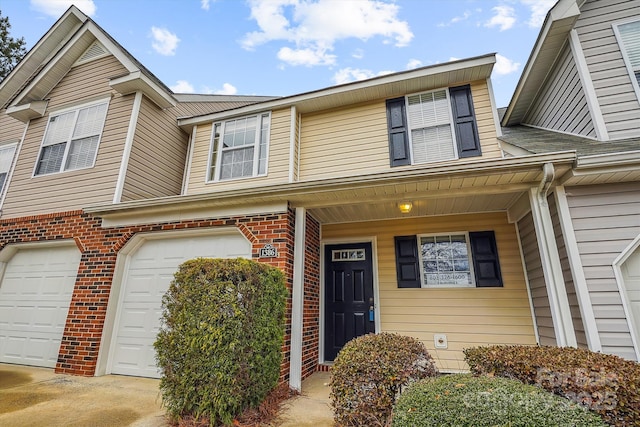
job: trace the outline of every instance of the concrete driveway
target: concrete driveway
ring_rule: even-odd
[[[0,426],[24,427],[29,426],[54,426],[77,427],[83,426],[100,427],[105,426],[164,427],[169,425],[166,421],[164,411],[161,406],[161,398],[158,380],[143,378],[110,375],[98,377],[83,377],[55,374],[52,369],[39,368],[5,364],[0,364]]]

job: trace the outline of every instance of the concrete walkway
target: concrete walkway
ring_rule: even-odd
[[[151,427],[166,427],[165,413],[161,406],[161,398],[158,387],[160,381],[152,379],[110,375],[98,377],[83,377],[55,374],[53,369],[39,368],[5,364],[0,364],[0,426],[24,427],[31,426],[99,427],[116,426]]]
[[[168,427],[159,390],[159,381],[153,379],[112,375],[96,377],[84,377],[56,374],[50,369],[7,364],[0,364],[0,426],[25,427],[37,426],[58,427],[114,427],[118,426],[145,427]],[[301,394],[284,403],[282,413],[272,425],[276,427],[292,427],[309,426],[326,427],[333,426],[333,416],[329,403],[329,373],[318,372],[303,381]]]
[[[305,426],[328,427],[333,426],[333,414],[329,404],[329,395],[330,389],[329,385],[330,375],[328,372],[316,372],[302,382],[302,394],[295,397],[285,403],[281,414],[273,425],[280,427],[298,427]]]

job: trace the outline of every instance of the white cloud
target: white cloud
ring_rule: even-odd
[[[422,66],[423,65],[422,61],[421,61],[417,59],[410,59],[406,66],[407,69],[414,69]]]
[[[361,49],[357,49],[352,53],[352,57],[356,59],[362,59],[364,56],[364,51]]]
[[[470,11],[466,10],[467,11],[464,11],[462,15],[453,17],[452,19],[447,22],[443,22],[438,24],[438,27],[446,27],[457,23],[468,19],[472,14]]]
[[[499,31],[504,31],[512,28],[516,21],[515,12],[514,8],[507,6],[503,5],[494,7],[492,9],[495,14],[491,19],[484,24],[487,27],[491,28],[495,27],[499,27]]]
[[[97,8],[93,0],[30,0],[31,8],[39,12],[41,12],[56,18],[60,17],[71,5],[74,5],[84,13],[89,16],[93,16],[95,13]]]
[[[151,28],[152,37],[154,40],[152,46],[159,54],[167,56],[171,56],[175,55],[175,51],[180,40],[177,35],[164,28],[159,28],[155,26]]]
[[[293,60],[292,65],[326,65],[334,63],[325,53],[333,50],[334,43],[339,40],[355,38],[365,41],[373,37],[380,36],[398,46],[407,46],[413,37],[407,22],[397,18],[399,8],[396,4],[375,0],[346,1],[324,0],[251,0],[251,18],[257,22],[259,30],[246,34],[241,44],[244,48],[250,50],[262,44],[272,41],[281,41],[295,44],[280,49],[279,56],[289,57]],[[308,63],[301,62],[301,58],[306,55],[309,59]]]
[[[175,85],[169,87],[175,93],[194,93],[195,91],[194,87],[187,81],[185,80],[178,80]]]
[[[448,61],[450,62],[455,61],[457,61],[461,59],[461,58],[454,57],[450,57]]]
[[[497,75],[504,75],[509,74],[515,72],[519,69],[520,63],[516,62],[503,56],[499,54],[496,54],[496,63],[494,67],[493,72]]]
[[[237,92],[237,88],[232,85],[229,83],[224,83],[222,89],[216,90],[213,93],[221,95],[235,95]]]
[[[355,69],[350,67],[346,67],[348,68],[341,69],[336,72],[333,77],[334,84],[341,84],[368,79],[373,77],[380,76],[393,73],[395,71],[389,71],[387,70],[376,73],[370,70],[366,69]]]
[[[331,65],[335,64],[336,56],[329,54],[323,49],[314,50],[310,48],[300,49],[292,49],[288,47],[282,47],[277,54],[278,59],[286,63],[294,66],[301,65],[309,66],[324,65]]]
[[[547,13],[556,2],[556,0],[521,0],[522,4],[530,8],[531,15],[527,23],[530,27],[535,28],[541,27],[543,23]]]
[[[209,10],[210,8],[210,0],[201,0],[201,8],[204,10]]]

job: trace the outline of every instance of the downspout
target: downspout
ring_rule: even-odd
[[[550,306],[557,346],[566,346],[577,347],[577,342],[564,281],[560,259],[555,238],[552,219],[547,200],[548,194],[555,177],[555,169],[552,163],[545,163],[543,167],[543,176],[538,187],[530,189],[530,200],[540,255]]]

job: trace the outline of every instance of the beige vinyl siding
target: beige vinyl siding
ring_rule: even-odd
[[[462,352],[463,348],[491,344],[536,344],[535,335],[515,229],[503,213],[410,218],[406,219],[322,225],[322,239],[334,241],[374,237],[376,241],[379,294],[378,306],[380,311],[381,330],[414,336],[425,344],[436,360],[440,369],[453,370],[467,369]],[[504,288],[408,289],[397,289],[394,242],[394,236],[445,232],[478,231],[495,230]],[[448,350],[434,349],[434,334],[447,334]]]
[[[532,214],[530,212],[518,222],[517,225],[522,247],[523,255],[527,272],[527,277],[529,284],[540,344],[543,345],[557,345],[553,322],[547,290],[542,268],[541,259],[534,226]]]
[[[588,349],[588,344],[583,321],[581,315],[580,308],[567,253],[564,239],[562,235],[562,231],[555,198],[552,196],[548,196],[548,203],[551,215],[556,243],[560,259],[565,286],[567,293],[571,314],[573,327],[575,332],[578,347]]]
[[[136,200],[140,199],[175,195],[179,195],[181,191],[188,140],[188,135],[178,127],[174,109],[159,110],[149,99],[143,97],[126,174],[122,197],[122,201]]]
[[[617,283],[615,279],[612,263],[620,254],[640,233],[640,183],[633,183],[572,187],[566,189],[568,203],[587,286],[592,303],[597,326],[604,352],[616,354],[629,359],[635,359],[635,354]]]
[[[596,138],[595,130],[579,75],[568,42],[564,47],[554,68],[531,109],[527,114],[522,122],[535,126],[587,137]]]
[[[624,1],[598,1],[588,0],[581,8],[581,14],[575,26],[581,43],[610,139],[619,139],[637,136],[640,129],[640,105],[632,84],[631,79],[623,59],[622,54],[611,25],[623,20],[628,20],[635,16],[640,18],[640,0]]]
[[[390,171],[386,110],[385,99],[374,102],[303,115],[301,124],[299,178],[302,181],[367,174]],[[498,158],[502,156],[496,137],[495,126],[486,80],[471,83],[472,94],[483,158]],[[462,159],[445,162],[453,164],[470,160]],[[416,166],[406,166],[392,170],[409,169]]]
[[[73,68],[48,95],[50,99],[46,115],[30,122],[17,162],[15,171],[3,207],[2,218],[13,217],[79,209],[88,205],[100,203],[108,203],[112,201],[119,170],[123,147],[132,110],[133,96],[122,96],[111,90],[108,84],[108,79],[126,73],[124,68],[112,55]],[[69,107],[103,97],[111,97],[97,156],[95,167],[33,177],[33,172],[50,112],[65,107]]]
[[[8,143],[12,143],[19,142],[22,138],[26,124],[6,114],[6,110],[2,109],[0,112],[0,144]]]
[[[206,183],[208,173],[207,167],[210,154],[212,125],[208,124],[196,126],[196,135],[188,185],[188,194],[194,194],[239,189],[253,186],[277,184],[288,182],[290,143],[290,109],[271,111],[271,120],[268,153],[268,172],[267,176],[229,180]]]

